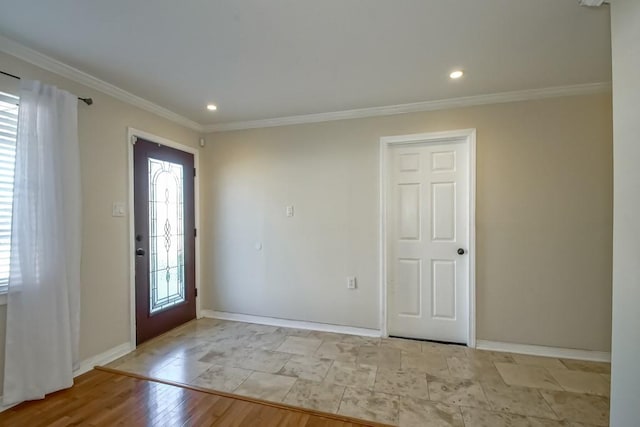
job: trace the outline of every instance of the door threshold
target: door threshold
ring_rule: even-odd
[[[446,345],[461,346],[466,347],[468,346],[464,343],[460,343],[444,341],[426,339],[407,337],[398,336],[394,335],[389,335],[389,338],[395,338],[409,340],[423,342],[427,342]]]

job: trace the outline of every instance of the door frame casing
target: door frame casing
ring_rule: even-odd
[[[440,144],[466,142],[469,149],[469,236],[468,248],[469,264],[468,297],[468,318],[467,347],[476,348],[476,303],[475,260],[476,234],[475,225],[476,191],[476,129],[464,129],[459,130],[380,137],[380,181],[379,185],[380,201],[380,245],[379,249],[380,281],[380,329],[383,337],[388,337],[388,310],[387,259],[387,220],[388,172],[389,150],[395,145],[422,144]]]
[[[129,265],[130,315],[130,344],[132,350],[136,348],[136,294],[135,271],[135,217],[134,194],[134,146],[136,138],[143,139],[182,151],[193,155],[196,171],[200,172],[199,161],[199,150],[193,147],[170,140],[132,127],[128,127],[126,140],[128,157],[128,181],[127,185],[128,191],[128,233],[129,243],[128,247]],[[200,230],[199,205],[199,173],[195,173],[194,182],[194,222],[196,230]],[[195,288],[200,290],[200,235],[195,235]],[[201,318],[200,295],[195,297],[196,311],[196,318]]]

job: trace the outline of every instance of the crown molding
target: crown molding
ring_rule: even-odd
[[[101,92],[122,101],[199,132],[208,133],[292,125],[392,115],[407,113],[422,112],[504,103],[535,100],[555,97],[585,95],[611,91],[611,82],[605,82],[515,91],[421,102],[329,112],[245,121],[240,121],[203,125],[86,73],[0,35],[0,51],[16,57],[41,68]]]
[[[127,103],[152,113],[186,127],[199,132],[203,132],[203,126],[196,122],[158,105],[86,73],[18,43],[4,36],[0,35],[0,51],[15,57],[48,71],[101,92],[119,100]]]
[[[585,84],[516,91],[498,93],[420,102],[387,106],[358,109],[266,119],[222,123],[203,126],[203,132],[219,132],[259,128],[282,126],[371,117],[393,115],[407,113],[432,111],[483,105],[535,100],[557,97],[584,95],[607,92],[611,91],[611,82]]]

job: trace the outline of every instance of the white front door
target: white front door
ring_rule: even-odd
[[[386,231],[387,251],[388,329],[389,335],[467,344],[468,324],[469,258],[468,254],[470,189],[469,184],[469,146],[465,138],[451,142],[417,143],[389,146],[387,172],[387,195],[386,202],[387,218]]]

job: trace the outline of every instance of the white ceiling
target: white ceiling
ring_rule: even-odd
[[[113,0],[107,1],[61,0],[47,2],[32,0],[0,0],[0,34],[200,123],[209,124],[260,119],[390,105],[518,90],[611,81],[609,8],[580,8],[575,0],[156,0]],[[448,79],[449,71],[460,66],[467,72],[463,79],[453,82]],[[206,103],[213,102],[220,108],[215,114],[205,110]]]

